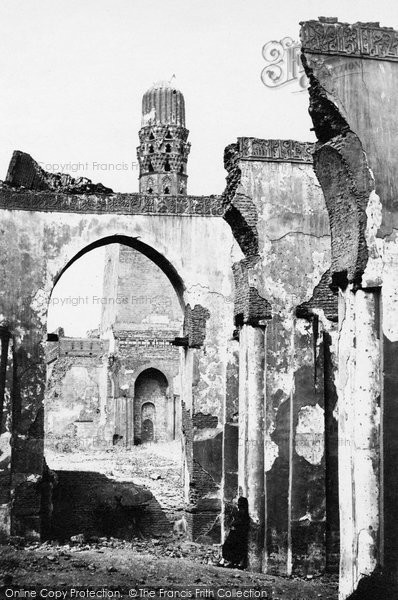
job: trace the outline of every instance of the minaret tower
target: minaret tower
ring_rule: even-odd
[[[155,84],[144,94],[142,102],[142,126],[139,133],[140,143],[137,152],[140,167],[139,182],[139,193],[161,195],[161,194],[178,195],[187,194],[187,159],[190,149],[190,144],[187,140],[189,132],[185,127],[185,104],[183,94],[169,82],[163,81]]]

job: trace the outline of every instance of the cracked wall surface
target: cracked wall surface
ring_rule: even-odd
[[[310,81],[310,112],[318,140],[314,161],[317,174],[324,190],[332,227],[332,277],[339,290],[339,317],[337,345],[339,361],[337,387],[338,395],[341,549],[339,594],[341,598],[347,598],[363,576],[381,566],[386,573],[395,573],[398,553],[395,511],[397,480],[395,467],[398,448],[396,441],[397,412],[395,395],[397,363],[395,326],[391,327],[398,295],[396,226],[397,222],[397,186],[395,160],[397,153],[397,93],[398,75],[397,32],[378,23],[340,23],[336,17],[301,23],[302,60]]]
[[[45,448],[57,452],[72,452],[78,450],[90,450],[96,448],[105,448],[109,440],[105,433],[105,423],[104,414],[107,408],[107,396],[106,381],[107,359],[106,354],[97,356],[84,355],[79,356],[59,358],[48,366],[48,380],[45,397]],[[101,378],[105,384],[101,386]]]
[[[246,257],[234,266],[235,286],[235,322],[240,332],[239,399],[239,494],[247,496],[255,535],[249,542],[249,558],[252,568],[279,574],[322,572],[325,568],[325,525],[326,505],[324,440],[325,426],[323,381],[315,373],[323,373],[323,350],[311,325],[315,314],[320,321],[320,338],[332,325],[329,317],[337,318],[337,302],[326,281],[330,267],[330,226],[322,192],[312,168],[312,145],[290,140],[259,140],[255,138],[240,138],[237,144],[226,148],[225,163],[229,170],[224,198],[226,209],[225,217]],[[298,417],[312,411],[318,418],[306,419]],[[262,352],[265,360],[256,364],[256,359]],[[267,521],[261,521],[264,504]],[[230,217],[238,211],[240,215],[237,220]],[[303,486],[303,481],[311,481],[311,486]],[[257,483],[253,478],[252,469],[257,475]],[[254,433],[261,430],[261,439]]]
[[[222,419],[225,390],[228,339],[233,335],[233,290],[232,263],[242,259],[242,254],[220,212],[217,198],[177,197],[158,197],[149,199],[139,195],[92,194],[38,191],[3,183],[0,188],[0,203],[2,207],[1,244],[1,285],[4,292],[0,303],[1,325],[9,330],[12,340],[12,361],[7,360],[7,368],[14,370],[10,387],[13,400],[13,410],[5,401],[2,423],[9,423],[13,411],[13,423],[2,435],[2,476],[11,481],[2,506],[3,533],[37,536],[40,531],[40,480],[43,470],[44,395],[46,376],[45,350],[47,308],[54,283],[66,267],[87,250],[110,242],[126,244],[154,260],[170,279],[183,305],[202,306],[209,314],[206,324],[206,336],[201,347],[182,351],[195,354],[195,366],[189,357],[183,360],[183,369],[196,369],[197,375],[185,371],[181,388],[185,394],[185,406],[191,417],[198,412]],[[12,438],[11,474],[7,461],[11,434]],[[186,472],[188,486],[193,464]]]

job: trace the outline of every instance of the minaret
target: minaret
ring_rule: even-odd
[[[175,195],[187,193],[187,159],[190,149],[190,144],[187,140],[189,132],[185,127],[185,104],[183,94],[169,82],[163,81],[157,83],[144,94],[142,102],[142,126],[139,133],[140,145],[137,149],[137,154],[140,166],[139,183],[139,192],[145,194],[164,194]]]

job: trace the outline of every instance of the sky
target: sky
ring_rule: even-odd
[[[308,96],[296,82],[272,89],[262,84],[261,73],[266,64],[261,50],[267,42],[289,37],[298,42],[300,21],[326,16],[337,16],[341,22],[380,21],[381,25],[398,28],[398,4],[387,0],[335,0],[286,0],[278,3],[261,0],[0,0],[0,113],[2,118],[0,132],[0,179],[4,179],[13,150],[28,151],[46,170],[67,172],[74,176],[84,176],[120,192],[138,192],[138,178],[136,150],[141,119],[142,94],[156,81],[176,76],[174,84],[185,94],[186,122],[192,147],[188,162],[188,194],[221,194],[225,184],[223,148],[241,136],[314,140],[308,113]],[[80,260],[71,267],[76,270],[72,281],[87,279],[87,264],[82,268]],[[101,263],[98,258],[92,258],[92,266]]]

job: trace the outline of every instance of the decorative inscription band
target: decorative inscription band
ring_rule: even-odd
[[[88,195],[72,195],[50,192],[39,192],[11,189],[4,186],[0,190],[0,209],[54,212],[84,213],[107,214],[111,213],[131,215],[159,214],[181,216],[197,216],[220,217],[224,213],[219,196],[156,196],[136,194]]]
[[[313,161],[312,154],[314,150],[314,144],[309,142],[300,142],[292,140],[274,140],[251,138],[239,138],[239,149],[241,158],[255,160],[277,162],[295,162],[312,164]]]
[[[375,59],[397,61],[398,57],[398,32],[391,28],[380,27],[378,23],[358,23],[352,24],[338,23],[337,20],[328,19],[333,22],[311,21],[302,22],[300,35],[303,52],[309,52],[333,55],[356,56]]]

